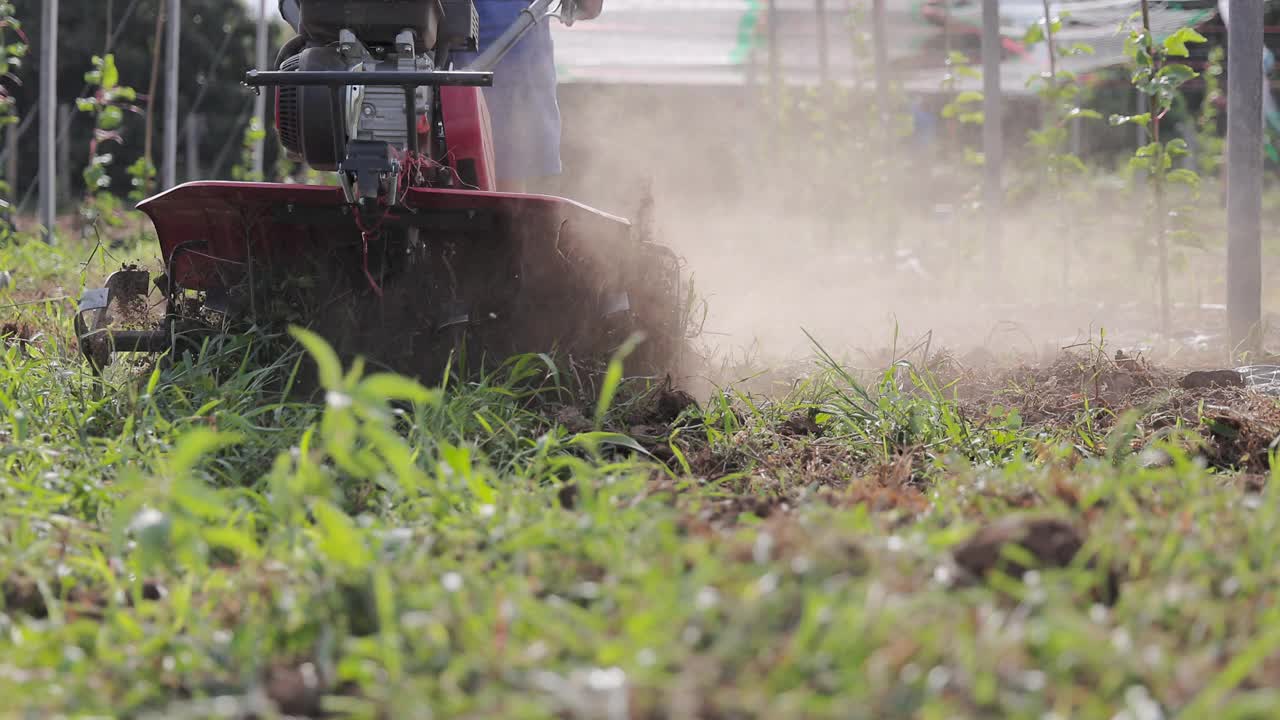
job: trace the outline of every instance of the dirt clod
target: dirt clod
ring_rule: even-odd
[[[3,594],[5,609],[11,613],[20,613],[38,619],[47,618],[47,609],[44,599],[35,582],[27,578],[17,577],[11,577],[5,579],[0,586]]]
[[[966,584],[984,579],[995,570],[1020,580],[1028,571],[1044,568],[1065,568],[1073,562],[1085,543],[1086,535],[1080,527],[1064,519],[1047,517],[1011,516],[982,529],[953,553],[956,563],[969,574]],[[1102,582],[1090,591],[1093,601],[1113,605],[1120,596],[1121,575],[1112,567],[1107,569]],[[1005,550],[1011,546],[1019,548],[1022,552],[1015,555]],[[1090,559],[1087,565],[1091,568],[1098,567],[1095,559]]]
[[[781,426],[778,431],[783,435],[792,437],[811,436],[817,436],[822,434],[822,429],[810,413],[798,412],[791,415]]]
[[[576,483],[565,483],[557,490],[557,498],[561,508],[571,511],[575,509],[579,492]]]
[[[654,420],[661,423],[668,424],[675,422],[684,411],[698,404],[695,398],[687,392],[667,386],[661,389],[658,393],[655,404]]]
[[[1025,572],[1041,567],[1063,568],[1069,565],[1084,544],[1084,533],[1069,522],[1055,518],[1038,518],[1030,519],[1014,517],[985,527],[953,553],[957,564],[975,576],[981,578],[996,570],[1015,577],[1021,577]],[[1005,548],[1011,545],[1021,547],[1035,560],[1035,566],[1005,557]]]
[[[571,433],[581,433],[590,431],[592,428],[592,423],[586,418],[581,409],[577,407],[569,405],[561,408],[555,413],[555,419],[557,423],[563,426]]]
[[[276,662],[267,670],[265,680],[266,692],[282,714],[293,717],[315,717],[320,715],[322,688],[315,666],[309,663],[296,664]]]
[[[1234,370],[1209,370],[1205,371],[1194,371],[1189,373],[1180,380],[1179,385],[1184,389],[1204,389],[1216,387],[1244,387],[1245,383],[1241,374]]]
[[[12,346],[23,347],[33,342],[38,334],[35,329],[24,323],[6,322],[0,325],[0,345],[7,347]]]
[[[1266,488],[1268,480],[1267,475],[1254,473],[1241,475],[1237,481],[1238,486],[1246,493],[1255,494],[1262,493]]]

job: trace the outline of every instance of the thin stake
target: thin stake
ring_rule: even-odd
[[[1269,91],[1263,79],[1263,0],[1232,0],[1228,20],[1228,82],[1227,205],[1228,212],[1227,287],[1228,322],[1231,340],[1236,350],[1258,350],[1260,345],[1262,276],[1261,271],[1261,212],[1263,157],[1263,124],[1262,95]]]
[[[165,6],[161,5],[157,12],[153,40],[153,59],[147,97],[146,115],[144,137],[144,195],[150,195],[153,182],[151,175],[151,170],[154,166],[153,159],[153,147],[155,103],[162,54],[161,46],[165,16]]]
[[[989,280],[993,283],[997,281],[1001,272],[1003,191],[1002,186],[1002,168],[1004,159],[1003,126],[1000,66],[1002,51],[1002,43],[1000,34],[998,0],[983,0],[982,12],[983,24],[982,44],[983,78],[984,95],[983,99],[984,203],[986,221]]]
[[[45,242],[53,242],[56,219],[56,178],[57,174],[55,141],[57,124],[56,99],[58,0],[44,0],[42,7],[40,99],[41,113],[40,122],[40,165],[39,170],[40,216]]]
[[[266,0],[259,0],[256,33],[256,47],[255,51],[256,67],[263,69],[267,69],[268,37],[268,13]],[[263,138],[255,141],[253,152],[253,170],[255,179],[265,179],[264,169],[265,163],[265,151]],[[265,128],[267,124],[264,118],[266,107],[266,93],[259,93],[255,96],[253,116]]]
[[[1160,312],[1161,333],[1167,336],[1171,328],[1171,309],[1169,283],[1168,242],[1165,219],[1165,202],[1164,171],[1152,172],[1154,204],[1153,218],[1158,252],[1158,285]],[[1141,0],[1142,19],[1148,52],[1152,59],[1152,69],[1153,77],[1158,76],[1161,69],[1159,57],[1155,50],[1155,42],[1151,27],[1148,0]],[[1155,105],[1148,102],[1148,106],[1153,113],[1150,123],[1151,133],[1151,142],[1157,145],[1161,143],[1160,131],[1162,118]],[[1159,161],[1163,163],[1163,156],[1159,155]]]
[[[1049,0],[1042,0],[1044,15],[1044,33],[1048,57],[1049,67],[1049,83],[1051,90],[1056,88],[1056,65],[1057,61],[1056,56],[1055,39],[1053,33],[1053,22]]]
[[[1046,121],[1044,125],[1058,125],[1060,106],[1057,82],[1057,59],[1054,32],[1054,24],[1049,0],[1042,0],[1044,26],[1043,30],[1048,60],[1048,73],[1047,80],[1049,101],[1044,109]],[[1062,283],[1064,290],[1070,286],[1071,267],[1072,257],[1076,240],[1075,233],[1068,233],[1068,237],[1062,244]],[[1051,173],[1050,185],[1053,190],[1055,205],[1061,205],[1061,193],[1060,160],[1056,158],[1046,169]]]
[[[167,70],[165,96],[165,117],[163,187],[169,189],[177,185],[178,124],[178,115],[181,27],[181,0],[168,0],[168,10],[169,20],[167,50]]]

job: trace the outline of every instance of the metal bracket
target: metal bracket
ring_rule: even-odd
[[[168,339],[166,328],[142,331],[109,331],[111,321],[110,308],[114,300],[145,297],[150,286],[150,274],[144,270],[120,270],[108,276],[103,287],[86,290],[79,303],[74,321],[81,352],[96,370],[109,366],[112,352],[154,352],[164,347]],[[91,321],[86,321],[85,314],[91,314]]]

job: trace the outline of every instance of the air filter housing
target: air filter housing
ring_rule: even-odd
[[[300,34],[315,42],[337,42],[340,30],[349,29],[366,44],[394,42],[396,35],[407,27],[415,32],[419,47],[430,48],[436,45],[437,28],[442,12],[440,0],[301,0],[300,5]]]
[[[346,138],[346,128],[334,128],[329,89],[324,87],[279,86],[276,92],[276,128],[279,140],[291,160],[301,161],[318,170],[335,170],[338,158],[334,157],[334,132],[341,133]],[[311,47],[286,59],[280,65],[280,71],[327,71],[347,69],[335,47]]]

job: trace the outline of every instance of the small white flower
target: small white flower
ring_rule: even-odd
[[[462,577],[459,573],[453,572],[448,572],[442,576],[441,581],[444,588],[451,593],[457,592],[462,589],[463,583]]]

